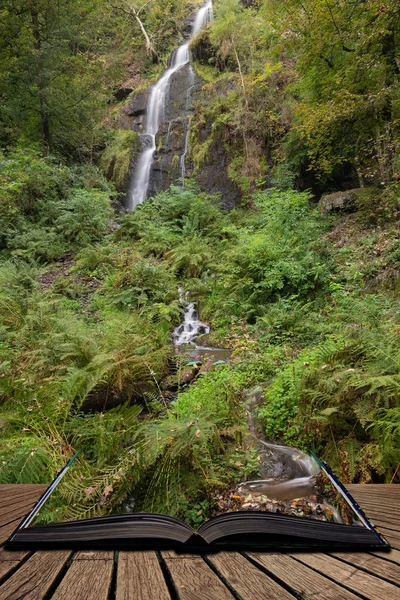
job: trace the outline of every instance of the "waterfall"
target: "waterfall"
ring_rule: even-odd
[[[175,328],[173,335],[173,341],[176,346],[180,346],[184,344],[189,344],[194,343],[194,340],[200,335],[207,334],[210,330],[209,326],[198,319],[198,314],[196,309],[195,302],[186,302],[184,313],[184,320],[182,324]]]
[[[127,208],[132,211],[137,205],[142,203],[147,196],[152,165],[156,149],[156,135],[163,119],[170,81],[173,74],[190,61],[189,48],[190,38],[174,52],[170,61],[170,65],[155,85],[152,87],[148,104],[145,133],[140,136],[143,144],[143,148],[130,184],[128,195],[128,204]],[[210,19],[212,12],[212,2],[209,0],[197,13],[192,28],[191,37],[195,36]]]

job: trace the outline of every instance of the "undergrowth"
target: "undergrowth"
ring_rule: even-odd
[[[210,514],[216,491],[227,489],[243,478],[259,475],[257,458],[244,442],[245,422],[243,391],[257,384],[264,390],[258,416],[268,438],[315,451],[335,468],[345,481],[397,481],[396,468],[400,461],[399,392],[399,303],[395,293],[399,251],[397,225],[367,225],[362,212],[356,217],[323,220],[308,194],[276,189],[254,194],[251,206],[226,213],[219,209],[218,198],[201,193],[189,182],[185,190],[174,187],[141,205],[134,213],[118,217],[120,228],[108,234],[109,194],[100,174],[90,171],[93,188],[84,188],[83,176],[32,155],[32,168],[22,173],[19,156],[5,159],[8,172],[20,178],[20,184],[9,191],[2,215],[4,226],[2,258],[0,265],[0,483],[46,483],[76,450],[82,450],[71,481],[63,486],[42,519],[49,522],[67,500],[67,516],[76,518],[125,509],[167,511],[196,525]],[[172,350],[170,332],[182,319],[179,287],[197,301],[202,317],[211,323],[213,340],[232,349],[232,361],[201,371],[189,387],[180,375],[185,366]],[[45,231],[41,244],[20,241],[24,231],[39,233]],[[43,209],[46,194],[52,212]],[[380,277],[382,270],[392,273],[389,279]],[[51,233],[63,231],[55,240]]]

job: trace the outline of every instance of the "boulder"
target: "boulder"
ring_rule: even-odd
[[[144,125],[147,109],[149,91],[147,89],[136,93],[132,93],[129,97],[125,105],[120,110],[118,121],[118,127],[122,129],[131,129],[141,134],[144,130]]]
[[[358,207],[358,198],[363,189],[362,187],[323,195],[320,201],[321,216],[326,216],[332,212],[355,212]]]
[[[121,86],[121,87],[117,89],[114,93],[114,98],[118,101],[122,101],[126,99],[134,90],[132,87],[126,86]]]

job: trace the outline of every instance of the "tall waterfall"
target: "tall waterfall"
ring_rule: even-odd
[[[189,48],[190,38],[176,50],[173,54],[168,68],[151,90],[148,106],[145,132],[141,137],[143,145],[143,149],[139,159],[129,187],[127,208],[131,211],[147,197],[151,170],[156,148],[156,135],[164,116],[165,106],[168,95],[170,81],[173,74],[190,61]],[[210,0],[197,12],[192,28],[191,37],[195,36],[210,19],[212,14],[212,1]],[[184,164],[187,148],[185,154],[181,159],[181,168],[184,175]],[[190,95],[191,80],[188,84],[188,95]]]

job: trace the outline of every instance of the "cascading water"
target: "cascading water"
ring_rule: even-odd
[[[152,88],[148,104],[146,126],[145,132],[141,137],[143,145],[143,149],[138,161],[130,186],[128,193],[128,203],[127,208],[132,211],[137,205],[142,203],[147,196],[150,178],[151,168],[153,162],[156,149],[156,135],[163,119],[170,81],[173,74],[189,62],[190,58],[189,51],[189,47],[190,39],[183,44],[173,53],[170,65],[159,80]],[[212,15],[212,2],[209,0],[197,13],[192,28],[191,37],[195,36],[210,19]],[[188,90],[193,84],[189,81]],[[180,162],[184,164],[184,157]],[[190,79],[192,79],[192,70]]]
[[[193,343],[194,341],[199,335],[203,335],[209,333],[210,329],[208,325],[202,322],[198,318],[198,314],[194,302],[186,303],[184,313],[184,319],[182,324],[175,328],[173,335],[173,341],[176,346]]]
[[[263,479],[243,482],[239,487],[243,492],[263,494],[275,498],[279,498],[288,500],[312,494],[316,483],[316,477],[320,471],[319,465],[312,457],[295,448],[273,444],[258,439],[259,445],[258,449],[262,459],[262,464],[260,469]]]

